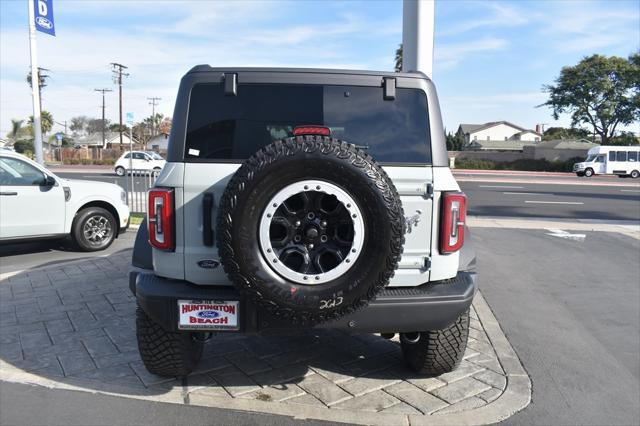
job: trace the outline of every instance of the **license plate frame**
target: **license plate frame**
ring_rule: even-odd
[[[178,322],[178,329],[183,330],[196,330],[205,331],[209,330],[222,331],[238,331],[240,328],[240,303],[236,300],[183,300],[177,300]]]

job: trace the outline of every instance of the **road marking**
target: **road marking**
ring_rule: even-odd
[[[619,191],[624,192],[640,192],[640,189],[636,190],[637,189],[622,189]]]
[[[503,194],[508,195],[551,195],[553,194],[546,193],[542,193],[524,192],[503,192]]]
[[[547,229],[547,231],[551,231],[545,234],[548,235],[566,239],[576,240],[577,241],[581,241],[585,239],[586,238],[586,234],[572,234],[566,231],[559,229]]]
[[[524,202],[526,203],[539,204],[554,204],[573,205],[582,205],[585,203],[581,202],[575,202],[555,201],[532,201],[528,200]]]
[[[496,185],[478,185],[479,188],[491,188],[510,189],[524,189],[524,187],[520,186],[514,186]]]

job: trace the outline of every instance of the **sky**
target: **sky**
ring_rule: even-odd
[[[101,117],[101,94],[93,90],[106,87],[115,91],[106,94],[107,118],[115,122],[118,118],[117,86],[112,82],[111,61],[125,64],[129,75],[124,82],[124,110],[133,112],[137,122],[151,113],[148,97],[162,98],[155,110],[171,117],[180,78],[194,65],[305,67],[359,69],[393,71],[395,51],[402,39],[402,1],[250,1],[74,0],[53,0],[57,37],[37,32],[38,65],[51,70],[48,85],[43,91],[43,109],[50,111],[59,124],[78,115]],[[576,64],[581,58],[595,53],[625,57],[640,49],[640,0],[566,1],[476,1],[436,0],[435,51],[433,79],[437,87],[445,127],[454,132],[460,123],[478,123],[506,120],[527,128],[534,128],[537,123],[568,126],[570,121],[566,115],[554,122],[548,107],[536,107],[546,100],[542,85],[553,83],[563,66]],[[10,120],[25,118],[32,114],[30,90],[24,79],[30,68],[28,31],[27,0],[0,0],[0,136],[10,131]],[[629,129],[640,133],[640,124],[634,123]]]

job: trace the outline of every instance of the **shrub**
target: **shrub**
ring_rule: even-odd
[[[557,172],[571,172],[574,163],[584,160],[580,157],[575,157],[562,161],[551,161],[544,159],[522,159],[506,162],[496,162],[489,160],[482,160],[464,159],[456,160],[455,167],[459,169],[494,170],[536,171]]]

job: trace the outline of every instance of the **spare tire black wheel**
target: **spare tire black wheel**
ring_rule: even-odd
[[[241,166],[229,182],[220,202],[218,218],[218,249],[225,271],[238,289],[257,304],[274,314],[301,324],[313,324],[340,317],[365,306],[391,279],[400,259],[404,242],[404,217],[401,202],[393,184],[385,172],[367,153],[346,142],[322,136],[299,136],[272,143],[256,153]]]

